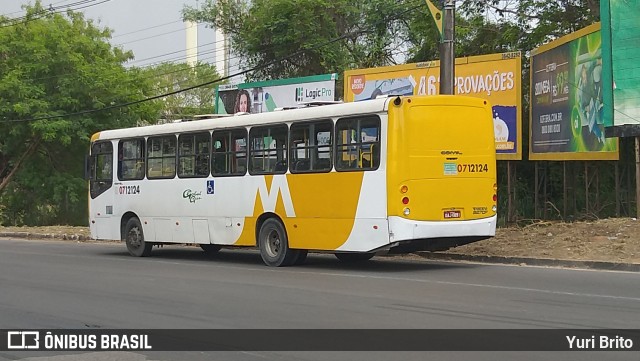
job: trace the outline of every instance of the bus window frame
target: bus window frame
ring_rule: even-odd
[[[102,141],[96,141],[91,146],[91,151],[89,169],[90,195],[91,199],[94,199],[105,192],[113,186],[114,178],[113,166],[114,152],[112,141],[106,140]],[[101,155],[111,155],[104,158],[108,159],[109,171],[110,178],[97,178],[98,170],[97,158]],[[105,152],[101,150],[96,152],[96,147],[108,144],[110,149],[111,150]]]
[[[212,149],[212,135],[210,131],[199,131],[195,132],[181,133],[177,135],[176,156],[177,157],[176,166],[176,176],[181,179],[203,178],[207,178],[211,175],[212,171],[211,167]],[[208,142],[208,152],[205,154],[208,158],[206,163],[208,172],[205,174],[195,174],[196,164],[197,164],[196,160],[198,156],[201,156],[206,153],[196,153],[195,147],[197,143],[194,143],[194,147],[192,155],[184,155],[184,156],[180,154],[180,141],[181,137],[194,137],[195,140],[199,135],[206,135]],[[181,158],[189,158],[193,159],[193,165],[194,175],[181,175],[179,169],[180,171],[180,162]]]
[[[117,176],[119,181],[135,181],[144,180],[146,173],[146,146],[147,146],[145,137],[135,137],[133,138],[123,138],[118,140],[118,157]],[[141,146],[141,158],[130,158],[124,159],[123,144],[124,142],[136,141],[140,142]],[[124,178],[122,173],[123,165],[123,161],[129,161],[131,160],[135,160],[136,168],[140,165],[142,165],[142,174],[138,177]]]
[[[164,179],[173,179],[177,177],[177,166],[178,158],[177,160],[178,150],[178,138],[176,134],[163,134],[159,135],[148,136],[145,143],[146,147],[145,160],[146,158],[145,166],[145,170],[147,174],[147,179],[151,180]],[[162,155],[158,157],[154,157],[150,158],[149,154],[150,150],[149,142],[155,139],[162,139],[165,138],[173,138],[175,141],[175,151],[173,156],[174,160],[173,175],[169,176],[151,176],[149,169],[150,164],[149,159],[168,159],[172,157],[166,156]],[[164,172],[164,161],[162,169],[161,167],[161,172]],[[161,153],[162,149],[163,144],[161,146]]]
[[[245,127],[239,127],[235,128],[226,128],[214,129],[211,135],[211,145],[210,149],[211,153],[210,164],[210,173],[212,177],[221,177],[244,176],[248,173],[249,153],[249,147],[248,143],[249,133]],[[233,138],[234,132],[242,131],[245,142],[245,168],[244,172],[232,172],[231,163],[227,173],[217,173],[214,166],[215,142],[214,137],[218,134],[223,133],[229,142],[229,147],[231,147],[235,139],[240,139],[238,138]],[[233,151],[227,150],[226,152],[217,152],[225,155],[225,160],[229,161],[228,157],[234,155],[237,160],[237,153],[244,153],[239,151]]]
[[[272,124],[254,126],[249,129],[248,136],[248,171],[250,175],[273,175],[286,174],[289,170],[289,144],[290,132],[289,125],[285,123],[276,123]],[[283,126],[286,130],[285,140],[284,143],[285,147],[284,152],[286,167],[276,171],[281,160],[277,161],[277,153],[282,150],[277,149],[272,150],[276,152],[276,161],[273,171],[253,171],[253,155],[255,151],[252,146],[253,145],[252,136],[252,131],[258,131],[261,129],[276,128],[282,128]],[[264,148],[261,151],[264,159]],[[267,152],[271,152],[270,148]]]
[[[289,158],[288,160],[290,173],[295,174],[320,173],[328,173],[332,171],[334,164],[333,159],[334,123],[332,119],[329,118],[325,119],[320,119],[308,121],[292,123],[289,127]],[[321,146],[317,144],[317,138],[314,137],[313,142],[314,143],[303,147],[294,147],[293,141],[293,134],[294,128],[305,127],[308,129],[312,126],[320,125],[329,125],[330,142],[328,146],[324,145]],[[309,154],[310,165],[308,170],[298,170],[293,166],[295,157],[294,153],[302,149],[316,153],[314,154]],[[313,156],[319,159],[319,147],[328,148],[329,158],[329,168],[313,169],[311,162]],[[309,134],[312,135],[317,135],[318,132],[313,132],[316,134]]]
[[[363,114],[361,115],[337,118],[334,128],[334,163],[333,165],[336,172],[374,171],[379,169],[381,161],[382,129],[382,122],[380,116],[376,114]],[[357,120],[375,120],[377,122],[378,136],[378,140],[375,142],[368,142],[358,141],[354,143],[344,144],[338,144],[340,128],[338,124],[342,121]],[[340,162],[338,161],[338,157],[344,153],[338,147],[353,146],[357,147],[358,154],[361,156],[362,146],[366,144],[370,144],[372,148],[377,145],[378,149],[378,161],[375,167],[357,167],[343,168],[339,167]],[[372,149],[371,154],[371,160],[373,163],[374,157],[374,153]],[[360,160],[356,159],[356,165]],[[359,129],[363,128],[358,124]]]

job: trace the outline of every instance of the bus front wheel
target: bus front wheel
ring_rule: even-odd
[[[289,266],[295,263],[299,256],[300,251],[291,249],[288,246],[288,238],[284,227],[280,221],[274,218],[268,219],[261,225],[258,238],[258,246],[260,250],[260,254],[265,264],[272,267]]]
[[[125,227],[124,238],[129,254],[136,257],[146,257],[150,255],[152,248],[153,244],[145,241],[142,226],[138,218],[133,217],[127,223]]]

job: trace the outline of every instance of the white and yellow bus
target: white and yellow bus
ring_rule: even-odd
[[[199,244],[204,251],[212,253],[223,247],[258,247],[263,260],[268,266],[287,266],[303,262],[308,251],[331,252],[344,261],[369,259],[377,253],[401,253],[442,250],[495,236],[497,194],[495,149],[491,106],[483,99],[454,96],[409,96],[244,115],[98,132],[92,137],[88,170],[90,182],[89,220],[92,237],[96,239],[122,239],[132,256],[149,256],[153,245],[172,243]]]

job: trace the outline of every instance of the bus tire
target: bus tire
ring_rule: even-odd
[[[367,261],[371,259],[376,254],[372,253],[335,253],[336,258],[342,262],[358,262]]]
[[[153,244],[144,240],[143,228],[138,218],[134,217],[127,222],[125,227],[124,238],[129,254],[136,257],[146,257],[150,255],[152,250]]]
[[[208,255],[212,255],[216,254],[221,250],[221,246],[213,244],[200,244],[201,249]]]
[[[293,250],[288,247],[288,238],[284,227],[280,221],[274,218],[269,218],[261,225],[258,237],[258,245],[262,259],[266,265],[273,267],[289,266],[294,264],[301,252],[297,250]]]

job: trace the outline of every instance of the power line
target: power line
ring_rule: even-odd
[[[17,11],[5,14],[0,15],[1,16],[6,16],[19,13],[25,12],[25,10],[20,10],[18,11]],[[50,3],[49,6],[51,7],[53,5],[59,4],[68,0],[62,0],[54,3]]]
[[[0,28],[5,28],[19,25],[28,23],[45,17],[49,14],[58,14],[66,12],[70,10],[74,11],[102,4],[112,0],[103,0],[97,3],[92,3],[99,0],[82,0],[75,3],[65,5],[55,8],[50,5],[49,9],[45,9],[39,14],[33,14],[36,16],[32,17],[28,15],[18,18],[8,19],[12,23],[1,25],[0,24]],[[63,6],[68,6],[64,10],[60,10]],[[80,7],[72,8],[68,8],[72,6],[77,6]],[[78,6],[83,4],[89,4],[84,6]]]
[[[81,115],[95,113],[118,108],[126,107],[154,100],[181,93],[194,89],[221,82],[230,78],[252,72],[276,63],[284,61],[308,51],[315,50],[345,39],[361,32],[355,32],[346,34],[328,41],[306,49],[302,49],[294,53],[251,68],[231,75],[182,89],[171,92],[158,95],[135,101],[108,106],[100,109],[95,109],[65,114],[39,117],[25,119],[5,120],[0,121],[0,123],[19,122],[27,122],[31,121],[55,119],[59,118],[76,116]]]
[[[148,30],[157,28],[177,23],[183,23],[182,19],[170,22],[161,24],[154,26],[148,27],[133,31],[117,35],[112,37],[113,38],[121,37],[124,36],[136,33],[142,32]]]
[[[18,120],[4,120],[0,122],[14,122],[29,121],[58,118],[68,116],[80,115],[128,106],[173,95],[200,87],[209,85],[241,75],[264,68],[282,61],[289,60],[298,55],[302,54],[306,51],[313,50],[352,36],[366,33],[366,31],[356,31],[345,34],[342,36],[316,46],[300,50],[294,53],[252,68],[244,70],[226,77],[219,78],[212,81],[172,92],[128,103],[114,105],[100,109],[96,109],[54,116],[41,117]],[[395,19],[386,19],[382,21],[396,20],[402,15],[418,8],[420,6],[415,6],[404,11],[396,15]],[[175,71],[162,74],[158,74],[151,77],[156,77],[179,71]],[[237,56],[236,58],[240,58],[243,56]]]

